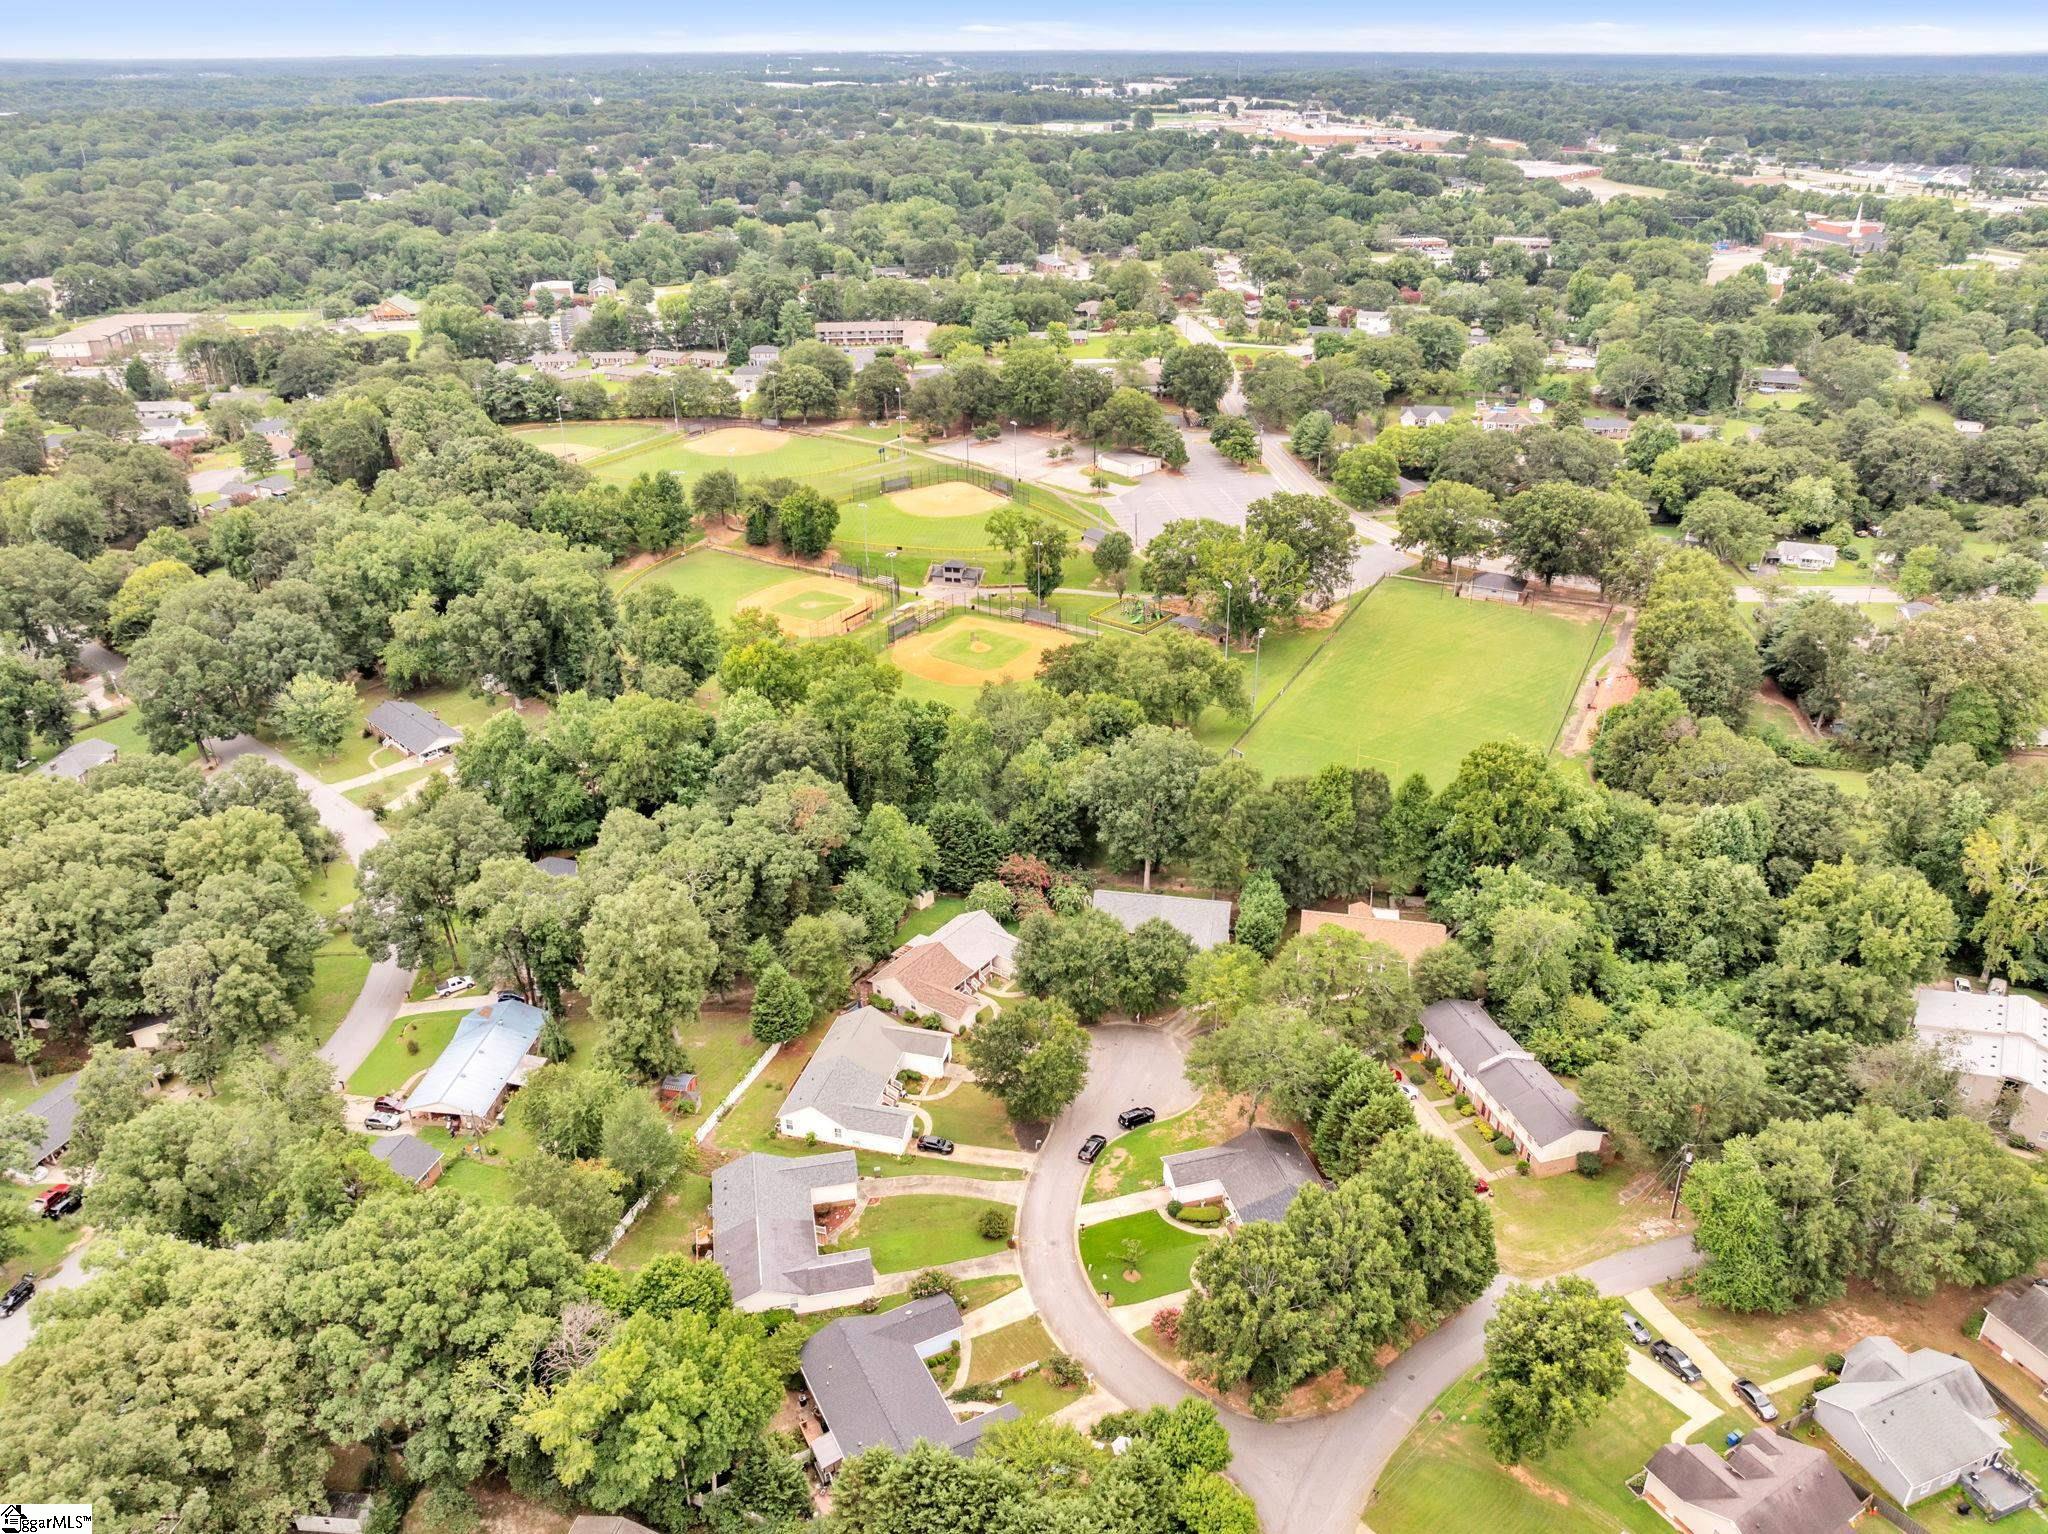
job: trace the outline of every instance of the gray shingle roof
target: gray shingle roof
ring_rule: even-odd
[[[937,1340],[962,1326],[961,1312],[949,1296],[941,1294],[913,1301],[893,1311],[877,1315],[846,1317],[824,1328],[805,1345],[800,1359],[804,1379],[844,1458],[879,1444],[902,1452],[921,1439],[966,1455],[990,1423],[1019,1415],[1011,1404],[959,1423],[923,1361]]]
[[[1875,1336],[1860,1340],[1846,1355],[1839,1383],[1819,1392],[1819,1400],[1855,1418],[1878,1453],[1886,1458],[1905,1484],[1918,1485],[1959,1472],[2008,1446],[1995,1426],[1998,1408],[1974,1370],[1960,1359],[1925,1348],[1908,1353],[1889,1337]],[[1882,1467],[1868,1466],[1877,1475]]]
[[[2048,1281],[2033,1280],[2025,1283],[1994,1298],[1987,1307],[1988,1313],[2037,1348],[2048,1350]]]
[[[1467,1074],[1479,1080],[1498,1103],[1540,1144],[1548,1144],[1576,1131],[1598,1129],[1580,1113],[1578,1098],[1546,1072],[1478,1003],[1464,1000],[1445,1000],[1424,1009],[1422,1027]]]
[[[1160,919],[1187,935],[1199,951],[1230,942],[1230,902],[1219,900],[1132,891],[1096,890],[1091,897],[1093,906],[1112,915],[1130,932],[1148,919]]]
[[[409,1134],[393,1134],[380,1137],[371,1146],[372,1154],[385,1163],[394,1173],[415,1185],[431,1174],[442,1161],[442,1152],[424,1140]]]
[[[118,749],[112,742],[102,739],[79,740],[63,749],[39,770],[42,774],[80,782],[90,770],[114,760],[118,754]]]
[[[27,1106],[26,1112],[45,1123],[45,1134],[35,1153],[34,1164],[39,1165],[50,1160],[62,1151],[71,1138],[77,1113],[75,1092],[78,1076],[73,1075],[53,1087]]]
[[[1665,1444],[1652,1456],[1647,1469],[1691,1505],[1728,1521],[1745,1534],[1847,1534],[1863,1502],[1823,1450],[1778,1436],[1770,1427],[1758,1427],[1724,1459],[1704,1444]]]
[[[905,1054],[940,1055],[950,1048],[944,1038],[926,1030],[903,1027],[877,1008],[863,1005],[837,1018],[783,1103],[779,1114],[787,1115],[810,1106],[851,1130],[893,1137],[902,1135],[914,1121],[909,1110],[891,1106],[890,1087]]]
[[[418,755],[461,742],[461,730],[444,722],[431,712],[409,701],[394,699],[379,704],[369,713],[367,721],[371,729],[409,754]]]
[[[714,1171],[712,1181],[713,1255],[728,1277],[736,1303],[762,1293],[823,1294],[870,1285],[875,1275],[867,1250],[821,1254],[817,1248],[814,1192],[823,1187],[857,1186],[859,1166],[852,1151],[793,1158],[750,1153]]]
[[[1276,1221],[1284,1215],[1302,1186],[1323,1181],[1294,1136],[1280,1129],[1253,1127],[1220,1146],[1173,1154],[1163,1159],[1178,1189],[1212,1179],[1220,1181],[1234,1211],[1241,1221]]]

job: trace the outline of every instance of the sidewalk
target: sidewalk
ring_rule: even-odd
[[[961,1280],[1008,1275],[1021,1276],[1017,1253],[1013,1249],[947,1264],[933,1265],[938,1270]],[[920,1273],[927,1270],[922,1268],[891,1274],[877,1275],[876,1294],[885,1296],[905,1292]]]
[[[1673,1430],[1668,1441],[1675,1444],[1686,1442],[1704,1425],[1722,1415],[1722,1409],[1707,1395],[1678,1381],[1636,1348],[1630,1346],[1626,1365],[1630,1376],[1650,1389],[1680,1412],[1685,1420]]]
[[[1028,1319],[1037,1314],[1035,1302],[1027,1288],[1021,1287],[965,1314],[963,1321],[963,1335],[970,1339]]]
[[[1153,1299],[1109,1308],[1108,1313],[1116,1325],[1128,1335],[1133,1335],[1150,1325],[1155,1314],[1164,1307],[1184,1308],[1193,1290],[1183,1290]]]
[[[1410,1098],[1409,1103],[1420,1128],[1425,1134],[1450,1142],[1476,1179],[1487,1180],[1490,1174],[1477,1155],[1433,1104],[1425,1100]]]
[[[949,1159],[968,1164],[1030,1171],[1036,1164],[1035,1153],[1020,1150],[958,1143],[951,1158],[933,1157],[937,1162]],[[930,1154],[916,1152],[912,1154]]]
[[[1163,1187],[1142,1191],[1096,1202],[1082,1204],[1077,1211],[1076,1222],[1077,1228],[1084,1228],[1129,1214],[1158,1210],[1164,1210],[1171,1196],[1170,1191]]]

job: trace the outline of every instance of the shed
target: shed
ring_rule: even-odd
[[[416,1187],[424,1188],[433,1186],[439,1179],[445,1163],[442,1152],[424,1140],[409,1134],[393,1134],[379,1137],[371,1146],[371,1153],[399,1176]]]

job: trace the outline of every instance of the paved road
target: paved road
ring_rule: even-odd
[[[1086,1172],[1074,1155],[1086,1134],[1111,1131],[1117,1110],[1147,1100],[1164,1114],[1195,1096],[1181,1075],[1177,1041],[1146,1027],[1097,1028],[1090,1086],[1050,1130],[1038,1170],[1028,1183],[1020,1224],[1021,1269],[1042,1318],[1060,1345],[1082,1361],[1098,1381],[1132,1407],[1167,1406],[1191,1393],[1186,1385],[1142,1345],[1123,1333],[1091,1293],[1075,1246],[1074,1217]],[[1232,1474],[1256,1503],[1263,1527],[1274,1534],[1354,1534],[1365,1502],[1383,1466],[1434,1399],[1482,1358],[1484,1326],[1508,1280],[1502,1278],[1482,1297],[1399,1358],[1391,1373],[1340,1414],[1285,1423],[1265,1423],[1229,1410],[1222,1413],[1234,1447]],[[1697,1261],[1688,1237],[1680,1237],[1618,1254],[1581,1270],[1606,1293],[1617,1295],[1675,1277]]]
[[[30,1336],[32,1314],[39,1301],[12,1315],[0,1320],[0,1366],[8,1363],[26,1347]],[[38,1276],[38,1295],[55,1290],[75,1287],[83,1283],[86,1277],[80,1262],[84,1250],[83,1245],[75,1250],[50,1274]]]
[[[369,1056],[406,1000],[415,976],[391,959],[372,965],[362,990],[332,1037],[317,1052],[335,1067],[338,1079],[345,1081]],[[386,834],[374,815],[298,767],[277,750],[245,735],[214,744],[213,748],[223,764],[245,756],[256,756],[291,773],[307,795],[323,824],[336,838],[352,863],[383,840]]]

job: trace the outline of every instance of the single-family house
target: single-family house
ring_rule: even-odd
[[[1540,410],[1532,406],[1494,405],[1479,405],[1476,411],[1477,424],[1483,432],[1519,431],[1538,424],[1542,419]]]
[[[294,436],[291,424],[285,417],[268,417],[250,424],[248,430],[264,438],[275,454],[281,457],[288,457],[294,449]]]
[[[1979,1338],[1980,1342],[2048,1386],[2048,1280],[2032,1278],[1998,1295],[1987,1305]]]
[[[1780,540],[1773,547],[1768,557],[1770,562],[1807,572],[1818,572],[1834,568],[1838,561],[1839,551],[1832,545],[1790,540]]]
[[[78,1109],[75,1094],[78,1078],[75,1073],[47,1090],[25,1107],[27,1114],[43,1123],[43,1135],[31,1152],[30,1166],[18,1170],[29,1170],[56,1165],[72,1138]]]
[[[1428,487],[1428,481],[1415,479],[1405,475],[1397,475],[1397,501],[1404,502],[1423,493]]]
[[[1310,1159],[1294,1136],[1283,1129],[1255,1126],[1221,1145],[1170,1154],[1161,1160],[1165,1185],[1171,1196],[1184,1205],[1220,1204],[1231,1224],[1278,1220],[1284,1215],[1303,1185],[1323,1183]]]
[[[403,1109],[412,1119],[436,1121],[453,1133],[481,1127],[495,1119],[512,1090],[523,1083],[526,1073],[545,1062],[531,1053],[546,1018],[539,1008],[513,997],[485,1003],[463,1017],[449,1043],[404,1100]]]
[[[1624,442],[1631,433],[1632,423],[1625,417],[1605,415],[1583,416],[1580,423],[1583,428],[1604,439]]]
[[[366,1492],[329,1494],[326,1511],[298,1515],[291,1521],[295,1534],[364,1534],[369,1527],[374,1504],[373,1498]]]
[[[294,482],[290,477],[280,474],[270,474],[262,477],[253,482],[252,488],[256,490],[261,498],[273,499],[282,497],[294,488]]]
[[[1934,610],[1934,603],[1918,600],[1900,604],[1897,615],[1901,622],[1910,622]]]
[[[1388,311],[1372,310],[1357,310],[1352,314],[1351,327],[1354,331],[1370,336],[1379,337],[1392,335],[1392,321]]]
[[[1411,405],[1403,406],[1399,416],[1399,424],[1405,427],[1423,427],[1452,424],[1456,413],[1455,407],[1446,405]]]
[[[1958,419],[1953,422],[1954,429],[1959,435],[1970,436],[1982,435],[1986,428],[1982,422],[1964,419]]]
[[[1186,935],[1200,952],[1231,942],[1232,907],[1229,901],[1146,892],[1097,889],[1090,899],[1094,907],[1115,917],[1130,932],[1147,920],[1161,919]]]
[[[119,748],[112,742],[104,739],[85,739],[76,741],[59,752],[39,769],[41,774],[81,782],[91,770],[116,760]]]
[[[852,1151],[842,1151],[794,1158],[748,1153],[712,1172],[712,1255],[728,1278],[735,1307],[745,1312],[781,1308],[805,1312],[857,1303],[873,1292],[876,1276],[868,1250],[822,1253],[821,1240],[851,1215],[858,1202],[858,1164]]]
[[[1470,1098],[1481,1121],[1514,1140],[1517,1155],[1528,1162],[1532,1176],[1548,1176],[1573,1171],[1579,1154],[1605,1155],[1609,1146],[1606,1133],[1582,1115],[1577,1097],[1563,1086],[1489,1016],[1483,1005],[1467,1000],[1443,1000],[1428,1006],[1422,1014],[1423,1046],[1449,1076],[1455,1090]]]
[[[370,309],[367,317],[371,320],[388,323],[406,323],[418,319],[421,303],[401,293],[394,293]]]
[[[1766,1425],[1753,1430],[1724,1457],[1702,1443],[1667,1444],[1657,1449],[1646,1468],[1642,1499],[1683,1534],[1847,1534],[1868,1503],[1822,1449],[1781,1436]]]
[[[440,1179],[444,1166],[443,1154],[439,1149],[416,1136],[402,1133],[382,1136],[372,1143],[371,1152],[397,1175],[418,1188],[430,1188]]]
[[[576,857],[563,855],[549,855],[534,859],[533,866],[539,871],[552,877],[561,878],[572,878],[578,876],[578,863]]]
[[[1756,370],[1756,386],[1760,392],[1773,393],[1796,391],[1805,388],[1806,380],[1796,369],[1781,367],[1768,367]]]
[[[1008,1404],[958,1420],[925,1361],[958,1344],[964,1321],[952,1297],[939,1294],[912,1301],[890,1312],[841,1318],[820,1330],[802,1349],[800,1369],[823,1429],[810,1442],[819,1475],[830,1480],[845,1461],[877,1445],[903,1452],[922,1440],[964,1456],[971,1455],[983,1432],[994,1423],[1019,1417],[1017,1407]]]
[[[1390,947],[1412,967],[1419,956],[1449,941],[1448,927],[1434,921],[1404,919],[1399,911],[1374,906],[1367,902],[1351,902],[1343,913],[1305,909],[1300,914],[1300,931],[1307,935],[1327,926],[1340,927],[1357,933],[1371,941]]]
[[[1995,1471],[2008,1446],[1998,1423],[1998,1406],[1974,1370],[1961,1359],[1924,1348],[1908,1352],[1889,1337],[1877,1336],[1861,1339],[1846,1355],[1839,1382],[1816,1393],[1814,1419],[1850,1457],[1867,1470],[1894,1502],[1905,1508],[1963,1482],[1973,1472]],[[1995,1474],[1979,1484],[1995,1492],[2001,1489],[2001,1476]]]
[[[796,1139],[814,1135],[818,1142],[900,1155],[907,1152],[917,1124],[911,1111],[898,1105],[902,1090],[897,1077],[907,1071],[927,1078],[940,1076],[951,1057],[951,1036],[945,1031],[908,1027],[880,1009],[863,1004],[836,1019],[778,1110],[777,1132]],[[916,952],[958,965],[943,948],[928,945]]]
[[[770,344],[752,345],[748,351],[748,364],[766,367],[780,360],[781,350],[779,346]]]
[[[575,295],[574,281],[560,279],[536,281],[529,286],[529,298],[536,298],[545,291],[557,305],[565,305],[573,303]]]
[[[388,746],[424,761],[433,760],[447,753],[463,739],[462,732],[430,711],[406,700],[391,699],[377,705],[367,716],[368,729]]]
[[[913,938],[863,981],[862,999],[878,994],[906,1011],[935,1013],[953,1030],[969,1025],[982,1009],[978,991],[992,976],[1013,974],[1017,939],[985,912],[973,911],[956,916],[932,933]]]

